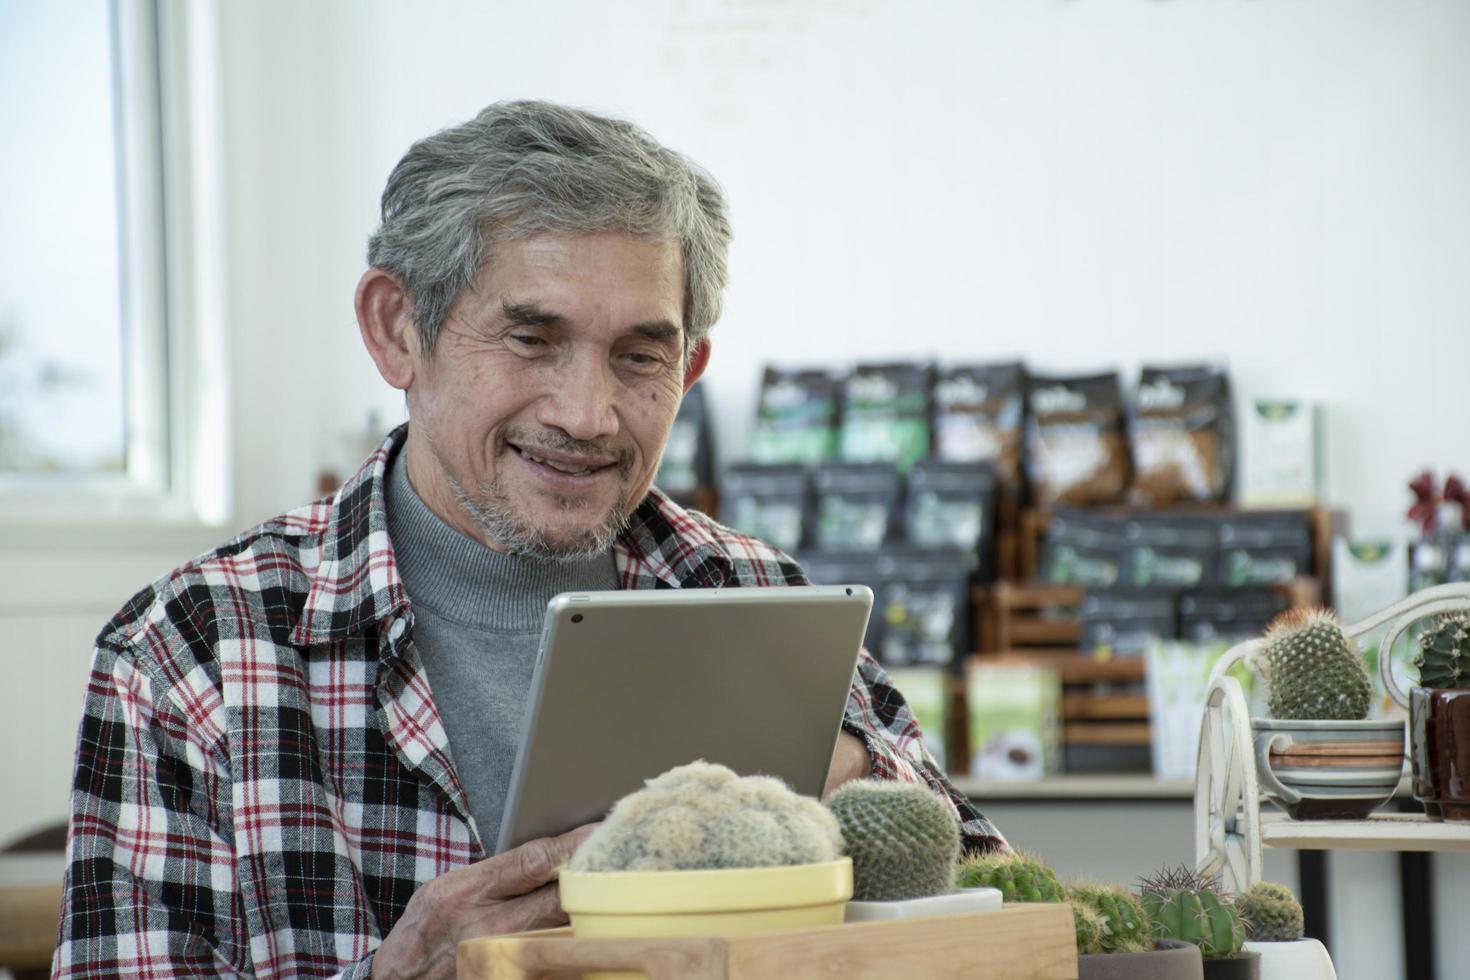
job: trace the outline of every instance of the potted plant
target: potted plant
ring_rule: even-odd
[[[1219,893],[1217,878],[1205,878],[1184,867],[1165,870],[1140,883],[1141,900],[1156,937],[1180,940],[1197,945],[1203,958],[1204,980],[1258,980],[1260,953],[1243,951],[1246,932],[1239,913],[1230,901]]]
[[[1255,884],[1235,899],[1235,907],[1247,929],[1246,950],[1260,954],[1260,980],[1337,980],[1329,953],[1318,940],[1303,938],[1303,910],[1292,891],[1281,884],[1262,881]]]
[[[583,842],[559,876],[560,897],[577,938],[638,938],[735,935],[842,923],[845,905],[852,893],[852,862],[842,854],[842,836],[835,817],[816,800],[798,795],[777,779],[762,776],[740,777],[724,766],[698,762],[672,769],[618,802],[603,823]]]
[[[991,888],[956,889],[956,870],[961,848],[959,825],[953,810],[925,785],[877,780],[857,780],[842,785],[826,803],[837,819],[853,869],[853,899],[846,908],[846,922],[867,921],[985,910],[1002,906],[1001,892]]]
[[[1070,902],[1075,925],[1080,980],[1202,980],[1201,952],[1196,946],[1182,940],[1156,937],[1138,899],[1118,887],[1083,882],[1064,889],[1049,866],[1027,854],[992,854],[971,856],[962,861],[957,879],[960,886],[987,886],[999,889],[1007,902]]]
[[[1373,691],[1362,658],[1334,616],[1325,610],[1292,610],[1277,618],[1250,659],[1250,666],[1266,681],[1269,718],[1252,718],[1257,774],[1263,794],[1296,819],[1362,819],[1391,797],[1402,773],[1404,722],[1366,719]]]
[[[1431,817],[1454,821],[1470,820],[1470,788],[1467,784],[1467,766],[1470,762],[1470,612],[1442,613],[1418,638],[1419,649],[1414,660],[1419,672],[1419,683],[1409,691],[1410,732],[1413,791]]]

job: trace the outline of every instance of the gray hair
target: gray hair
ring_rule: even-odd
[[[721,312],[731,232],[721,189],[705,171],[627,122],[545,102],[519,101],[495,103],[467,122],[416,142],[393,169],[381,199],[381,225],[369,240],[368,263],[397,275],[412,301],[413,317],[426,350],[432,350],[445,317],[462,290],[473,284],[494,244],[545,232],[575,233],[622,231],[639,237],[678,243],[682,253],[685,281],[683,312],[686,356],[705,338]]]

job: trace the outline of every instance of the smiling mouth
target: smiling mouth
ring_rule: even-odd
[[[568,475],[579,476],[600,472],[613,466],[613,462],[595,462],[575,461],[567,459],[558,459],[540,456],[512,443],[506,444],[524,459]]]

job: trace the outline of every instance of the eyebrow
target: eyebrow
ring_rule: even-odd
[[[502,315],[512,324],[523,326],[547,327],[564,326],[568,320],[560,314],[544,309],[532,303],[514,302],[505,299],[502,303]],[[664,342],[680,338],[682,331],[681,327],[667,320],[657,320],[632,325],[631,331],[656,342]]]

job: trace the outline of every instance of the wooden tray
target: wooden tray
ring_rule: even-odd
[[[978,980],[1072,980],[1078,976],[1074,926],[1069,904],[1016,904],[998,910],[891,921],[881,921],[727,938],[577,940],[565,929],[468,940],[458,944],[459,980],[521,980],[574,977],[588,970],[640,970],[652,980],[766,980],[807,977],[841,977],[845,980],[873,980],[896,977],[971,978]]]

